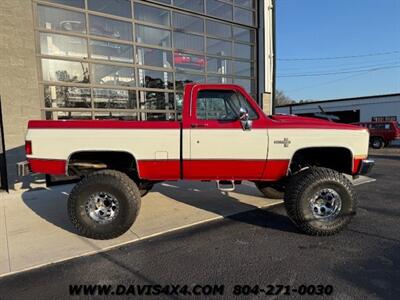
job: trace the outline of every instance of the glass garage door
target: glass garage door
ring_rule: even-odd
[[[51,0],[46,1],[34,0],[38,60],[41,69],[40,79],[43,101],[42,111],[45,119],[110,119],[133,120],[173,120],[178,119],[182,104],[182,93],[184,85],[189,82],[232,83],[242,85],[251,95],[256,95],[256,62],[255,27],[256,5],[254,0],[189,0],[136,1],[126,0]]]

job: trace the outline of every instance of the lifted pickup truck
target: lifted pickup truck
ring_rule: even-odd
[[[219,189],[226,192],[234,190],[235,186],[245,180],[254,182],[260,191],[269,197],[284,196],[284,202],[289,217],[303,232],[313,235],[332,235],[346,226],[354,214],[356,207],[356,196],[351,183],[344,174],[355,176],[366,173],[373,167],[373,161],[367,159],[369,135],[367,129],[317,119],[285,115],[266,116],[242,87],[234,85],[204,84],[189,84],[185,86],[181,121],[45,121],[30,121],[26,138],[26,154],[32,172],[56,175],[74,175],[82,178],[69,194],[68,207],[70,220],[82,235],[97,239],[107,239],[116,237],[127,231],[135,221],[140,209],[141,199],[155,183],[168,180],[215,180]]]

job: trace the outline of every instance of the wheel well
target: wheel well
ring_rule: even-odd
[[[137,168],[136,161],[133,155],[127,152],[121,151],[84,151],[73,153],[70,157],[68,161],[68,167],[67,171],[69,175],[76,175],[80,176],[85,175],[96,170],[107,169],[111,169],[120,171],[130,175],[134,174],[137,175]]]
[[[350,174],[352,173],[353,157],[352,153],[349,149],[341,147],[317,147],[313,148],[307,148],[299,150],[295,153],[293,157],[291,162],[290,169],[292,173],[297,171],[305,167],[316,166],[324,167],[332,169],[342,173]]]

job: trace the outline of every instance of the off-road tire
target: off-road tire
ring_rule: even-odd
[[[306,234],[318,236],[329,236],[337,233],[345,228],[355,214],[357,201],[355,192],[351,183],[344,175],[331,169],[316,167],[312,167],[294,175],[291,179],[285,191],[284,203],[288,216],[299,229]],[[341,208],[337,215],[327,219],[319,219],[315,217],[310,206],[310,202],[312,198],[318,191],[326,188],[333,189],[341,198]]]
[[[385,145],[385,144],[382,138],[378,137],[372,137],[371,140],[371,147],[374,149],[382,149]]]
[[[255,182],[256,187],[260,190],[260,192],[264,194],[264,196],[270,199],[283,199],[284,195],[283,187],[277,184],[271,183],[272,182],[267,182],[257,181],[259,182]]]
[[[113,170],[102,170],[90,174],[83,178],[72,190],[69,196],[68,203],[68,211],[69,217],[72,223],[81,235],[95,239],[110,239],[118,237],[127,231],[132,225],[138,216],[141,204],[140,193],[135,182],[130,179],[127,175],[121,172]],[[101,224],[92,219],[88,214],[86,210],[86,204],[90,196],[97,192],[103,192],[110,193],[115,196],[119,204],[119,212],[113,220],[106,224]]]

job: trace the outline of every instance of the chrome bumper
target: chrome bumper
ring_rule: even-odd
[[[359,175],[364,175],[370,173],[375,163],[375,161],[371,159],[365,159],[363,160],[362,160],[358,174]]]
[[[30,174],[31,173],[30,168],[28,161],[22,161],[24,162],[19,162],[16,164],[17,168],[17,172],[18,176],[26,176]]]

